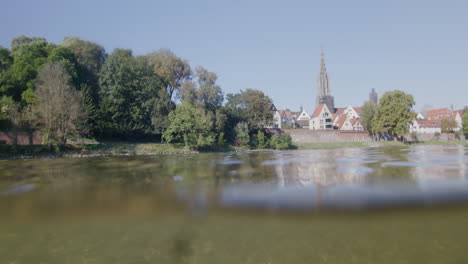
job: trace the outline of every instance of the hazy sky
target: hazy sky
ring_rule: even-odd
[[[313,110],[316,94],[316,79],[319,69],[320,46],[324,48],[331,85],[331,91],[337,106],[360,106],[367,98],[372,87],[380,93],[398,88],[415,96],[417,111],[427,104],[437,107],[448,107],[452,104],[456,109],[468,104],[468,1],[429,0],[355,1],[295,1],[249,0],[223,1],[219,0],[163,1],[147,0],[143,1],[91,0],[68,1],[58,0],[3,0],[0,18],[0,46],[9,47],[11,39],[22,34],[29,36],[44,36],[49,42],[60,43],[65,36],[75,36],[101,44],[109,53],[115,48],[130,48],[137,56],[162,48],[169,48],[195,66],[200,65],[218,74],[221,87],[227,93],[247,88],[259,89],[270,95],[279,108],[298,109],[301,104],[309,111]]]

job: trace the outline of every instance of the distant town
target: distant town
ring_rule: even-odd
[[[361,106],[358,107],[349,105],[344,107],[336,107],[334,103],[334,97],[331,93],[330,84],[325,63],[325,57],[322,50],[320,61],[320,71],[317,78],[317,93],[314,111],[310,113],[301,106],[298,111],[293,111],[289,109],[274,109],[274,121],[273,128],[290,129],[288,128],[296,129],[325,130],[358,131],[366,131],[361,121]],[[447,107],[445,108],[433,109],[427,110],[426,114],[420,113],[415,113],[414,119],[409,126],[409,133],[424,134],[433,134],[445,132],[458,132],[463,130],[463,121],[464,109],[453,110]],[[368,101],[378,105],[379,100],[379,96],[373,87],[370,92]],[[443,129],[443,124],[445,120],[449,124],[446,129]]]

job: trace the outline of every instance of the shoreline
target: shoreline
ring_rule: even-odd
[[[78,158],[101,157],[136,156],[146,156],[169,155],[173,154],[178,155],[182,155],[206,153],[221,153],[245,151],[252,151],[257,152],[274,150],[272,149],[255,149],[241,148],[233,146],[227,146],[223,148],[205,151],[201,151],[191,150],[179,145],[164,143],[141,143],[121,142],[119,143],[104,143],[76,145],[65,145],[62,149],[54,148],[50,149],[44,145],[19,145],[15,146],[9,145],[0,145],[0,160],[48,159],[55,158]],[[452,141],[436,141],[414,142],[386,141],[358,142],[339,142],[305,143],[297,144],[297,148],[291,150],[319,150],[332,149],[355,148],[394,147],[414,146],[423,145],[468,145],[468,140],[456,140]]]

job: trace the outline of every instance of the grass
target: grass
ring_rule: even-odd
[[[178,154],[194,153],[180,145],[174,144],[148,143],[101,143],[99,144],[84,144],[57,146],[50,147],[46,145],[10,145],[0,144],[0,158],[17,158],[40,157],[61,157],[98,156],[136,155]]]
[[[352,148],[356,148],[369,147],[369,144],[365,142],[324,142],[320,143],[301,143],[297,144],[298,148],[303,150],[306,149],[331,149]]]

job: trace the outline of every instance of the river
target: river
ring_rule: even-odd
[[[463,145],[443,146],[424,146],[357,148],[326,150],[306,150],[142,156],[40,159],[22,160],[0,160],[0,263],[363,263],[468,263],[468,180],[468,147]]]

